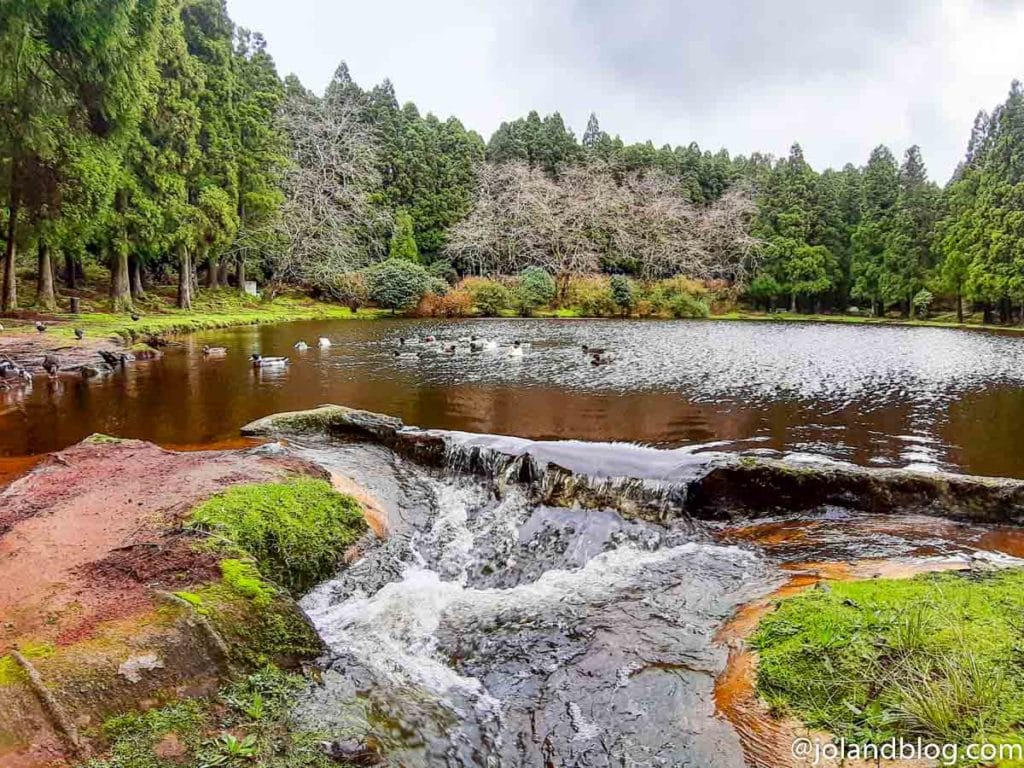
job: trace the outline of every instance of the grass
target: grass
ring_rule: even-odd
[[[794,715],[810,727],[825,729],[850,741],[878,743],[897,736],[920,737],[937,742],[973,743],[1024,739],[1024,571],[1016,570],[981,575],[966,573],[926,575],[912,579],[839,582],[780,601],[777,610],[763,619],[751,642],[759,653],[757,686],[760,694],[776,712]]]
[[[232,289],[202,290],[194,300],[192,310],[177,310],[170,295],[155,293],[137,305],[138,321],[133,321],[129,315],[98,311],[86,311],[78,315],[60,314],[52,316],[55,322],[47,333],[63,338],[74,339],[74,328],[83,328],[88,338],[116,337],[126,342],[151,335],[182,334],[201,330],[292,321],[326,319],[371,319],[381,316],[384,312],[374,309],[361,309],[356,315],[344,306],[314,300],[301,295],[285,295],[266,300],[246,295]],[[36,333],[32,322],[12,323],[5,321],[8,332]]]
[[[964,323],[957,322],[955,313],[938,314],[925,320],[893,317],[873,317],[860,315],[830,314],[805,314],[785,312],[779,313],[768,313],[736,310],[726,313],[710,315],[711,320],[799,322],[897,326],[926,327],[1024,332],[1024,326],[984,324],[980,315],[967,315]]]
[[[179,702],[144,712],[126,714],[108,720],[102,727],[102,735],[108,747],[104,755],[86,762],[87,768],[169,768],[186,765],[201,768],[249,766],[253,768],[326,768],[337,765],[324,755],[318,744],[320,735],[296,729],[290,716],[295,700],[306,684],[302,677],[285,673],[274,667],[266,667],[221,690],[214,697]]]
[[[211,534],[212,545],[230,553],[237,549],[255,560],[260,573],[286,589],[298,596],[333,574],[344,551],[367,530],[360,505],[353,499],[337,492],[324,480],[299,478],[285,482],[235,486],[199,505],[192,513],[191,527]],[[231,566],[224,573],[225,580],[236,579],[244,582],[246,575],[239,566]]]

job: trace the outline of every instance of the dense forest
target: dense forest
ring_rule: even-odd
[[[441,294],[457,279],[544,272],[552,279],[554,302],[566,301],[571,279],[604,273],[619,296],[657,279],[685,277],[767,310],[926,314],[940,304],[959,314],[977,308],[989,321],[1024,322],[1024,90],[1014,81],[1006,102],[976,117],[964,160],[944,188],[929,180],[919,147],[910,147],[900,156],[879,145],[861,165],[815,171],[795,143],[785,158],[646,143],[628,144],[604,131],[593,114],[579,140],[557,113],[542,117],[535,112],[502,124],[487,141],[452,117],[443,120],[398,101],[390,81],[364,90],[341,64],[323,95],[312,93],[293,76],[281,78],[261,36],[233,25],[221,0],[7,0],[0,8],[0,235],[4,250],[1,308],[57,308],[59,292],[73,292],[91,267],[104,268],[113,309],[127,311],[153,285],[176,281],[178,305],[187,309],[198,286],[242,286],[247,278],[298,286],[345,301],[400,306],[427,292]]]

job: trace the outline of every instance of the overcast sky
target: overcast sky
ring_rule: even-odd
[[[366,88],[390,77],[401,102],[409,100],[443,118],[453,114],[487,138],[502,121],[536,108],[542,115],[557,109],[580,137],[590,112],[597,112],[603,129],[628,141],[652,139],[657,145],[697,142],[704,148],[748,154],[754,150],[783,154],[796,139],[815,168],[865,162],[872,146],[886,142],[899,157],[909,144],[920,144],[932,178],[944,184],[963,153],[975,113],[1003,100],[1013,77],[1024,78],[1024,0],[607,0],[227,0],[230,14],[238,24],[264,33],[282,74],[296,73],[307,86],[321,93],[339,61],[346,60],[354,79]]]

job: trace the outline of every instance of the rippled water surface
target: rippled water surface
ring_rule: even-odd
[[[140,363],[105,380],[38,380],[32,392],[22,395],[0,393],[0,454],[15,456],[56,449],[97,431],[176,444],[196,444],[233,438],[242,423],[272,412],[336,402],[393,414],[423,426],[541,438],[637,441],[665,446],[706,443],[728,450],[768,450],[822,455],[863,464],[951,469],[991,475],[1024,476],[1024,455],[1018,438],[1024,419],[1024,337],[938,329],[779,323],[507,320],[299,323],[205,333],[188,338],[159,361]],[[421,357],[394,357],[399,338],[432,335],[451,342],[477,333],[502,345],[498,352],[446,355],[420,345]],[[252,351],[293,358],[287,370],[254,372],[246,360]],[[606,348],[615,357],[609,365],[591,366],[581,345]],[[291,347],[300,338],[312,343],[321,334],[333,340],[330,349],[296,353]],[[226,360],[203,360],[202,344],[226,345],[231,350]],[[531,342],[522,358],[511,358],[505,350],[515,339]]]

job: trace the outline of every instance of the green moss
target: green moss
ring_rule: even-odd
[[[776,611],[763,619],[752,641],[759,654],[757,690],[776,709],[794,715],[813,728],[823,728],[854,741],[881,740],[900,735],[963,743],[995,738],[1019,739],[1024,718],[1024,571],[1015,570],[986,575],[958,574],[929,575],[911,579],[836,583],[781,601]]]
[[[107,746],[103,756],[87,761],[86,768],[168,768],[184,766],[250,766],[254,768],[326,768],[332,764],[317,745],[324,735],[297,729],[291,715],[297,695],[307,684],[302,677],[285,673],[275,667],[267,667],[223,689],[215,697],[176,703],[146,712],[122,715],[108,720],[103,726],[101,734]]]
[[[84,442],[98,445],[107,444],[117,444],[123,442],[122,439],[104,434],[100,433],[94,433],[86,438]]]
[[[298,595],[333,574],[341,554],[367,529],[360,506],[354,499],[336,492],[326,481],[302,478],[286,482],[235,486],[203,503],[193,511],[192,526],[213,535],[210,543],[228,553],[238,548],[256,561],[260,573]]]
[[[239,594],[250,600],[258,607],[266,607],[270,605],[276,596],[276,590],[262,579],[259,572],[252,563],[234,559],[226,559],[219,564],[225,584]]]
[[[231,653],[233,661],[243,668],[252,670],[270,663],[292,667],[302,660],[314,657],[322,651],[322,642],[288,595],[278,594],[274,586],[260,579],[257,571],[251,566],[237,570],[230,560],[223,581],[203,588],[192,594],[190,600],[198,612],[209,620],[224,639]]]
[[[20,684],[27,681],[27,676],[19,664],[9,655],[5,655],[0,658],[0,686]]]

